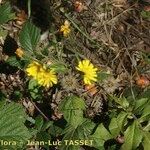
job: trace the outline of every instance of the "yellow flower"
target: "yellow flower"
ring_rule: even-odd
[[[37,80],[39,84],[48,88],[53,86],[53,84],[57,84],[57,78],[54,71],[52,70],[44,70],[40,72],[38,76]]]
[[[24,54],[24,52],[21,48],[17,48],[17,50],[15,52],[18,57],[22,58]]]
[[[90,61],[86,59],[87,60],[79,61],[78,67],[76,67],[76,69],[84,73],[84,83],[89,85],[94,84],[92,83],[97,81],[97,72],[96,72],[98,69],[94,67],[94,66]]]
[[[32,76],[33,78],[37,79],[38,73],[41,72],[42,68],[43,69],[42,65],[35,61],[34,60],[31,64],[30,63],[26,69],[27,74],[28,76]]]
[[[37,79],[38,84],[41,84],[39,85],[44,86],[48,88],[53,86],[53,84],[57,84],[57,77],[54,71],[52,70],[47,69],[46,67],[42,65],[35,61],[34,61],[30,64],[29,64],[26,70],[26,71],[28,75],[29,76],[33,77],[36,81]]]
[[[66,20],[64,23],[65,24],[61,26],[60,31],[63,32],[64,37],[67,37],[69,34],[71,30],[70,29],[70,25],[69,21]]]

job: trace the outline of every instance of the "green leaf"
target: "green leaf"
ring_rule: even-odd
[[[107,79],[110,75],[109,73],[103,71],[99,71],[101,72],[98,72],[97,77],[98,81],[101,81],[102,83],[102,81]]]
[[[0,108],[3,108],[6,104],[6,100],[2,99],[1,101],[0,99]]]
[[[66,66],[63,64],[59,63],[55,63],[51,65],[50,64],[50,68],[54,70],[56,73],[65,73],[67,70]]]
[[[109,130],[113,136],[114,138],[121,132],[123,132],[125,124],[126,124],[127,120],[127,118],[128,114],[125,112],[123,111],[119,113],[117,117],[118,118],[112,118],[110,123],[109,126]]]
[[[123,150],[133,150],[137,148],[141,142],[143,137],[138,125],[139,124],[135,121],[134,121],[131,126],[128,127],[124,134],[125,140],[125,141],[121,148]]]
[[[35,121],[35,125],[37,130],[40,131],[42,127],[44,122],[43,117],[39,115],[40,116],[36,117]]]
[[[147,106],[148,100],[148,98],[142,98],[140,99],[135,102],[134,111],[136,113],[141,113],[145,106]]]
[[[144,150],[149,150],[150,146],[150,133],[148,132],[143,132],[144,140],[142,144],[143,144]]]
[[[92,146],[92,143],[93,139],[91,138],[89,138],[89,136],[92,132],[95,126],[95,124],[89,120],[88,119],[84,119],[82,123],[76,127],[72,126],[73,125],[68,125],[65,130],[64,130],[62,134],[65,134],[62,141],[66,142],[64,141],[66,140],[71,141],[71,139],[74,143],[75,140],[81,140],[85,141],[86,140],[88,141],[87,145],[90,146]],[[75,145],[75,143],[72,145],[67,144],[66,146],[65,142],[63,145],[62,143],[61,149],[64,150],[70,150],[75,149],[75,150],[79,149],[79,145]],[[83,145],[85,144],[84,142]]]
[[[42,146],[40,146],[46,148],[46,150],[50,149],[49,148],[49,145],[45,143],[47,143],[50,139],[51,141],[51,137],[49,133],[42,131],[38,133],[37,132],[36,139],[38,141],[43,142],[43,146],[41,143]]]
[[[4,29],[0,26],[0,38],[1,36],[4,40],[8,34],[8,31]]]
[[[119,113],[117,117],[117,123],[119,128],[121,132],[123,132],[125,124],[126,124],[127,120],[127,118],[128,114],[125,112],[123,111]]]
[[[13,57],[9,57],[6,61],[6,63],[8,63],[10,65],[21,69],[22,68],[21,61],[19,59],[18,60],[16,56],[11,56]]]
[[[145,131],[150,131],[150,119],[147,124],[143,129]]]
[[[150,12],[148,11],[144,11],[144,9],[141,13],[141,15],[142,17],[147,19],[150,20]]]
[[[36,27],[36,26],[29,22],[26,22],[21,31],[20,34],[19,38],[20,42],[21,45],[23,49],[32,53],[33,53],[34,49],[35,50],[38,43],[40,39],[40,29]]]
[[[109,125],[109,129],[114,138],[119,134],[120,130],[118,125],[117,118],[112,118],[110,124]]]
[[[74,126],[79,126],[77,125],[83,121],[83,110],[85,110],[85,102],[80,98],[76,96],[68,96],[70,97],[66,97],[62,102],[59,108],[59,110],[63,113],[64,117],[65,118],[67,122]]]
[[[146,106],[143,111],[141,117],[139,119],[140,123],[141,122],[148,120],[149,120],[150,116],[150,105],[146,105]]]
[[[38,98],[39,100],[41,98],[41,94],[39,88],[39,86],[36,80],[35,79],[31,79],[28,84],[28,89],[32,98],[35,100]]]
[[[26,115],[24,110],[23,109],[21,105],[15,103],[11,103],[5,106],[6,107],[1,107],[0,110],[0,139],[5,141],[11,141],[16,143],[16,145],[6,145],[8,146],[1,145],[2,149],[9,148],[9,149],[13,149],[17,147],[22,147],[31,136],[28,130],[25,126],[24,124],[26,119]]]
[[[95,132],[93,132],[95,133],[91,135],[90,138],[94,140],[93,145],[94,147],[100,149],[98,150],[103,149],[104,149],[104,145],[105,141],[106,141],[113,138],[113,137],[110,133],[104,126],[102,123],[97,127],[97,128]]]
[[[44,131],[48,129],[49,127],[53,125],[53,121],[49,121],[47,122],[43,125],[41,130]]]
[[[129,103],[125,97],[121,97],[119,98],[115,96],[110,96],[110,99],[113,100],[123,108],[126,109],[129,107]]]
[[[61,135],[64,130],[63,128],[62,130],[62,128],[58,126],[53,123],[49,128],[49,130],[48,130],[53,137],[56,137]]]
[[[92,137],[94,137],[105,141],[110,139],[113,138],[109,131],[105,128],[103,124],[101,123],[97,128],[95,132],[94,133],[93,135],[92,133]]]
[[[1,5],[0,6],[0,25],[5,23],[14,18],[15,14],[14,16],[14,13],[12,13],[12,10],[10,5],[7,1],[7,3],[5,3]]]
[[[139,97],[139,99],[142,98],[148,98],[150,101],[150,89],[147,89],[147,90],[141,93]]]
[[[27,117],[27,119],[26,120],[33,124],[35,124],[35,119],[34,119],[31,117]]]

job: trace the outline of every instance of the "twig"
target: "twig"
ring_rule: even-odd
[[[48,121],[49,121],[49,118],[45,116],[45,114],[39,109],[35,103],[31,100],[31,102],[37,110],[37,112],[38,110],[40,114]]]

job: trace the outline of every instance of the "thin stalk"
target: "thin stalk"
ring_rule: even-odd
[[[28,20],[30,18],[31,14],[31,0],[28,0]]]
[[[37,112],[38,110],[40,114],[48,121],[49,121],[49,118],[39,109],[35,103],[31,100],[31,102],[37,110]]]

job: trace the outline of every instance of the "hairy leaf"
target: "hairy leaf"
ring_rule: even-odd
[[[68,96],[70,97],[66,97],[61,104],[59,108],[62,113],[63,113],[64,117],[68,123],[74,126],[79,126],[77,125],[83,121],[83,110],[85,110],[85,105],[84,101],[80,98],[76,96]]]
[[[10,57],[5,61],[10,65],[18,68],[22,68],[22,65],[20,61],[19,62],[19,58],[18,60],[16,56],[12,56]]]
[[[6,107],[1,107],[0,110],[0,119],[1,117],[0,124],[0,139],[2,140],[11,141],[15,141],[16,143],[16,145],[7,145],[6,147],[12,149],[16,147],[22,147],[22,146],[31,136],[28,130],[25,126],[24,124],[26,119],[26,116],[24,111],[21,105],[13,103],[11,103],[5,106]],[[4,148],[6,146],[2,147]]]
[[[7,22],[12,19],[14,18],[14,13],[13,15],[12,10],[10,5],[7,1],[7,3],[5,3],[1,5],[0,6],[0,25]]]
[[[68,125],[64,131],[63,130],[63,134],[65,134],[62,141],[64,141],[64,144],[62,144],[61,149],[64,150],[64,149],[67,150],[74,150],[72,149],[78,150],[80,146],[78,145],[71,145],[67,144],[66,146],[65,141],[66,140],[68,140],[68,142],[72,140],[72,141],[77,140],[83,140],[83,141],[87,140],[90,142],[86,143],[90,145],[88,146],[92,146],[90,140],[94,140],[88,136],[92,133],[92,132],[95,126],[95,124],[89,120],[88,119],[84,119],[82,123],[79,126],[75,127],[71,125]]]
[[[36,27],[36,26],[29,22],[26,22],[22,29],[20,33],[19,39],[22,47],[23,49],[32,53],[33,53],[34,49],[35,50],[38,43],[40,39],[40,29]]]

